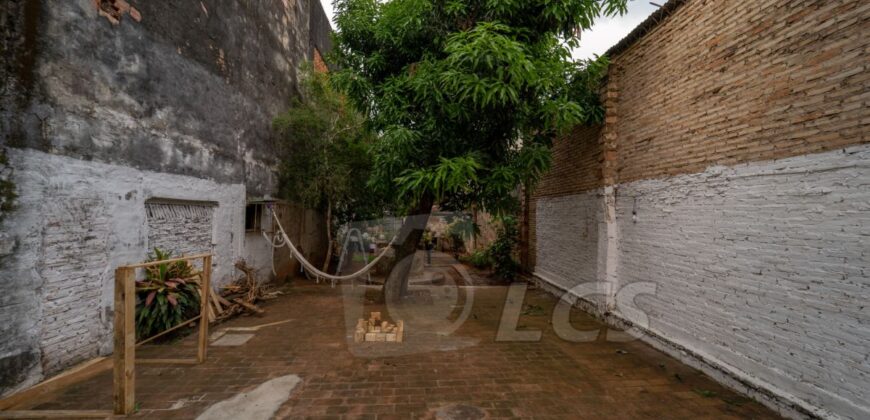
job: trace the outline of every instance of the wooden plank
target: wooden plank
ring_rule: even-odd
[[[253,304],[251,304],[239,298],[233,299],[233,303],[234,302],[253,312],[254,312],[259,315],[260,314],[264,314],[262,313],[266,312],[259,307]]]
[[[140,359],[135,362],[138,364],[186,364],[192,365],[200,363],[197,359],[193,358],[189,359],[179,359],[181,358],[174,359],[170,358],[168,359]]]
[[[223,306],[228,308],[232,306],[232,303],[226,299],[218,293],[213,294]]]
[[[114,376],[114,388],[113,392],[114,412],[118,414],[129,415],[134,411],[135,375],[135,286],[135,272],[133,268],[125,267],[116,268],[115,283],[114,346],[113,354]]]
[[[188,256],[183,256],[175,258],[157,261],[146,262],[129,265],[120,268],[143,268],[162,264],[167,263],[171,263],[181,261],[187,261],[199,259],[202,259],[206,257],[211,257],[212,253],[205,253]]]
[[[112,411],[106,410],[17,410],[13,411],[0,411],[0,419],[37,419],[60,418],[100,418],[104,419],[113,417]]]
[[[218,294],[216,293],[210,293],[212,304],[213,302],[215,313],[216,315],[220,315],[223,311],[223,308],[219,299],[218,298]]]
[[[166,334],[175,330],[183,327],[199,319],[200,319],[200,314],[190,319],[168,329],[161,332],[142,341],[137,343],[136,346],[138,347]]]
[[[210,300],[211,286],[210,288],[211,272],[211,268],[212,256],[209,254],[203,257],[203,260],[200,304],[201,308],[200,320],[201,318],[198,340],[198,348],[197,359],[199,363],[203,363],[207,356],[209,316]]]
[[[402,320],[398,320],[400,321],[397,321],[396,336],[396,342],[403,342],[404,324]]]
[[[112,359],[105,357],[99,357],[78,365],[62,373],[22,391],[0,400],[0,410],[7,410],[17,408],[27,408],[37,402],[46,395],[64,388],[72,384],[83,381],[109,369],[112,367]]]

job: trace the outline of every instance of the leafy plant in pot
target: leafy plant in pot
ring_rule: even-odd
[[[163,263],[145,268],[145,279],[136,282],[137,309],[136,314],[136,325],[137,337],[141,339],[148,338],[183,322],[197,315],[200,309],[200,303],[199,282],[194,273],[193,268],[186,260],[169,263]],[[148,253],[148,261],[160,261],[172,258],[172,252],[154,248],[153,253]]]

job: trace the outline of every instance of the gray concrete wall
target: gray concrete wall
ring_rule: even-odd
[[[1,6],[6,19],[18,23],[23,40],[19,45],[6,41],[2,56],[8,67],[2,76],[8,87],[1,102],[2,132],[5,146],[26,147],[83,159],[120,164],[141,169],[211,178],[219,182],[244,183],[252,196],[269,193],[274,189],[271,119],[286,108],[296,92],[297,67],[309,57],[309,1],[256,1],[132,2],[142,15],[139,23],[126,14],[117,26],[100,16],[92,0],[9,2]]]
[[[536,208],[538,277],[562,290],[598,279],[612,295],[634,282],[654,282],[656,293],[639,295],[634,303],[649,319],[643,324],[618,305],[608,304],[601,313],[642,326],[648,340],[680,357],[693,357],[698,366],[733,383],[789,414],[803,413],[842,418],[867,418],[870,414],[870,368],[867,351],[870,346],[870,194],[870,145],[861,145],[842,150],[730,167],[713,166],[701,173],[625,183],[615,187],[615,234],[586,235],[588,220],[607,229],[598,209],[606,207],[605,194],[594,192],[555,198],[540,197]]]
[[[7,216],[0,231],[0,336],[0,396],[22,388],[76,363],[111,351],[113,272],[116,265],[141,261],[153,245],[185,252],[210,249],[215,255],[213,271],[217,285],[232,280],[234,260],[246,256],[244,234],[245,199],[275,193],[275,158],[271,119],[286,109],[297,94],[297,70],[315,48],[328,48],[328,25],[323,26],[322,10],[308,0],[272,1],[129,1],[136,10],[124,12],[115,25],[97,9],[112,6],[114,0],[7,0],[0,3],[0,145],[8,150],[19,197],[18,208]],[[203,213],[149,219],[146,199],[194,200],[215,204]]]

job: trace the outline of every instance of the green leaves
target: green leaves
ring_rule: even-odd
[[[280,195],[310,208],[322,210],[331,201],[337,216],[343,215],[357,203],[370,197],[365,190],[372,164],[370,149],[373,135],[367,130],[365,118],[355,110],[342,94],[333,89],[328,75],[313,72],[310,67],[306,67],[301,78],[302,99],[296,102],[294,106],[273,120],[273,127],[278,136],[278,153],[281,161],[279,184]],[[364,79],[356,77],[360,84],[350,84],[353,89],[369,89]]]
[[[518,243],[519,233],[517,225],[517,220],[512,216],[505,216],[497,219],[499,226],[495,240],[486,251],[487,256],[490,258],[494,266],[495,273],[504,281],[511,281],[515,279],[520,265],[514,258],[514,254]]]
[[[396,183],[400,188],[401,194],[416,201],[423,194],[430,193],[439,200],[443,199],[445,195],[471,191],[473,183],[478,182],[477,171],[483,167],[473,155],[451,158],[441,158],[439,164],[429,168],[406,171],[403,176],[396,178]]]
[[[598,122],[603,118],[598,89],[607,69],[607,59],[573,62],[570,49],[580,41],[577,29],[591,27],[596,17],[624,12],[627,0],[339,0],[336,4],[338,29],[332,59],[339,68],[332,80],[366,116],[368,125],[378,136],[373,145],[374,165],[369,185],[384,193],[400,191],[403,199],[417,199],[427,194],[455,207],[477,202],[493,213],[516,207],[515,191],[519,183],[531,187],[549,167],[549,139],[577,124]]]
[[[140,339],[149,337],[168,329],[196,315],[199,311],[199,284],[184,280],[193,276],[193,268],[185,261],[179,261],[172,263],[162,263],[145,269],[145,279],[136,282],[137,305],[136,310],[136,329],[137,335]],[[172,252],[154,248],[148,256],[148,261],[160,261],[173,258]]]

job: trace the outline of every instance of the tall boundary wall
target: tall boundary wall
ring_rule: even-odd
[[[870,23],[870,4],[852,0],[779,2],[770,0],[756,2],[687,0],[671,1],[609,52],[612,62],[604,95],[606,119],[602,126],[577,128],[554,142],[554,166],[533,194],[529,204],[528,267],[542,287],[559,294],[585,283],[598,282],[600,295],[577,296],[580,307],[618,326],[629,326],[643,340],[790,417],[870,418],[870,183],[870,51],[866,29]],[[617,299],[620,289],[650,283],[655,290],[638,295],[628,306],[641,310],[640,316]]]

